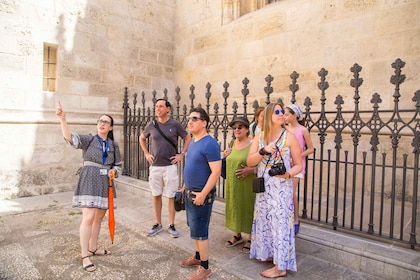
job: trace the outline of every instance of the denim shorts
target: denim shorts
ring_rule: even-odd
[[[199,206],[195,205],[190,199],[185,198],[185,204],[187,219],[187,224],[190,228],[190,237],[194,240],[208,240],[209,226],[213,203],[215,198],[215,193],[213,192],[208,195],[208,196],[203,205]],[[188,195],[186,191],[184,195]]]

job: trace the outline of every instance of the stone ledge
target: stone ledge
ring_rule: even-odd
[[[344,233],[326,229],[312,225],[304,224],[304,232],[298,236],[300,240],[297,244],[298,251],[351,269],[357,271],[385,279],[420,279],[420,252],[395,246],[391,244],[384,243]]]

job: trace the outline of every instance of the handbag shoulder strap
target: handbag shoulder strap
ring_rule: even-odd
[[[157,121],[155,120],[152,121],[154,126],[165,140],[168,141],[175,149],[177,154],[178,151],[177,146],[177,145],[163,133],[159,126]]]

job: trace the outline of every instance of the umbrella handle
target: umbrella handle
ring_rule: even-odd
[[[115,177],[115,171],[114,170],[110,170],[109,181],[109,186],[112,186],[112,181]]]

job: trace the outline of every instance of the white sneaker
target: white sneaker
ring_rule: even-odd
[[[175,228],[174,224],[171,224],[168,229],[168,231],[171,235],[172,238],[177,238],[181,235],[179,233]]]

